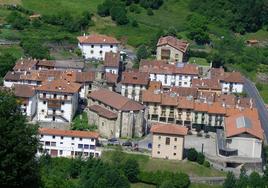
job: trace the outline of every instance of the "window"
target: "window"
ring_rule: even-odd
[[[57,94],[54,94],[54,98],[57,98]]]
[[[165,75],[165,80],[164,81],[166,85],[167,83],[167,75]]]
[[[74,145],[74,143],[71,143],[71,145]]]
[[[44,109],[42,109],[41,112],[44,112]]]
[[[157,151],[157,154],[160,154],[160,151]]]
[[[110,48],[113,48],[113,45],[110,45]]]
[[[166,137],[166,145],[170,145],[170,138],[168,137]]]
[[[94,48],[94,45],[91,45],[91,48]]]
[[[52,138],[55,139],[55,135],[53,135]]]
[[[43,138],[43,135],[41,133],[41,138]]]
[[[61,135],[61,139],[64,139],[63,135],[62,137]]]
[[[63,142],[60,142],[60,144],[63,144]]]
[[[159,141],[161,138],[161,136],[158,136]]]
[[[62,102],[62,106],[63,105],[66,103]]]
[[[74,140],[74,137],[72,137],[72,140]]]
[[[95,52],[92,50],[89,52],[92,54]]]
[[[177,149],[177,146],[174,146],[174,149]]]
[[[174,156],[176,156],[176,153],[173,153]]]
[[[95,145],[90,145],[90,149],[95,149]]]
[[[184,82],[184,85],[187,85],[187,82]]]
[[[52,120],[55,121],[55,116],[53,116]]]
[[[46,98],[46,93],[43,93],[43,98]]]
[[[85,144],[84,147],[84,149],[89,149],[89,145],[87,144]]]
[[[46,146],[50,146],[50,142],[46,141],[45,144]]]
[[[177,138],[174,138],[174,141],[177,141]]]
[[[158,148],[160,148],[160,144],[158,144]]]
[[[83,144],[78,144],[78,148],[83,148]]]
[[[103,53],[102,50],[98,53],[102,54]]]
[[[67,99],[67,95],[64,95],[64,99]]]
[[[46,104],[46,101],[43,101],[43,104]]]
[[[81,141],[84,139],[80,138],[78,139]]]
[[[64,110],[61,110],[61,113],[64,113]]]
[[[24,109],[24,112],[26,112],[26,109]]]
[[[104,126],[104,122],[102,122],[102,126]]]
[[[51,142],[51,146],[56,146],[56,142]]]
[[[94,138],[91,138],[91,142],[94,142]]]
[[[63,153],[63,150],[60,150],[60,155],[64,154]]]
[[[100,48],[104,47],[102,46],[104,45],[100,45]]]
[[[84,152],[84,156],[88,156],[88,152]]]

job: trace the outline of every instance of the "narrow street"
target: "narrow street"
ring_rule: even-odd
[[[265,134],[265,144],[267,144],[268,132],[268,112],[264,102],[257,89],[255,86],[256,85],[249,80],[250,79],[244,78],[245,82],[244,86],[244,90],[248,95],[250,97],[254,99],[256,103],[256,106],[258,110],[261,123],[263,129]]]

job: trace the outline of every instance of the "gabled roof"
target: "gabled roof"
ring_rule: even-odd
[[[122,79],[121,84],[125,84],[142,85],[146,85],[146,87],[149,83],[150,77],[149,79],[149,74],[144,72],[127,71],[122,73]]]
[[[181,87],[173,86],[171,89],[171,91],[176,93],[179,95],[177,96],[182,96],[186,97],[191,96],[194,98],[196,98],[198,93],[198,92],[197,88],[189,87]]]
[[[62,75],[62,79],[69,81],[80,83],[93,82],[95,79],[95,72],[91,71],[86,72],[70,71],[64,71]]]
[[[132,111],[143,110],[145,107],[141,104],[135,101],[121,95],[117,93],[111,91],[107,89],[103,89],[104,88],[91,92],[91,94],[89,96],[91,99],[99,101],[104,104],[108,105],[118,110],[125,111]]]
[[[156,133],[172,135],[180,135],[184,136],[187,135],[188,130],[189,129],[180,125],[171,124],[157,123],[153,125],[150,131],[151,132],[154,134]]]
[[[105,75],[105,79],[107,83],[112,84],[116,84],[118,79],[118,74],[114,74],[109,72],[106,72]]]
[[[9,81],[19,81],[20,79],[21,74],[22,76],[22,72],[18,72],[8,71],[5,76],[4,79],[4,80]]]
[[[34,96],[35,94],[35,87],[33,86],[27,85],[15,84],[14,87],[14,95],[17,97],[29,98]]]
[[[192,79],[192,87],[200,89],[205,89],[210,90],[208,89],[215,90],[220,90],[221,92],[221,86],[218,79]]]
[[[36,59],[26,58],[28,59],[24,58],[26,59],[20,59],[18,60],[13,68],[14,71],[28,71],[33,69],[36,65],[38,61]]]
[[[179,99],[178,105],[177,107],[181,109],[194,109],[194,102],[193,98],[189,97],[184,97],[180,96]]]
[[[90,110],[95,112],[100,116],[110,119],[117,119],[118,115],[118,114],[102,107],[98,105],[93,105],[89,106],[89,108]]]
[[[74,93],[78,92],[81,86],[81,84],[71,82],[64,80],[51,80],[53,81],[48,81],[43,84],[35,89],[38,91],[56,92],[65,93]]]
[[[257,138],[262,140],[263,138],[263,129],[262,129],[258,115],[258,112],[254,110],[253,111],[245,110],[247,111],[242,111],[239,113],[232,115],[229,117],[225,118],[225,129],[226,137],[231,137],[239,135],[245,133],[249,134]]]
[[[237,83],[244,83],[244,80],[240,72],[225,72],[224,78],[223,80],[224,82]]]
[[[105,55],[104,62],[104,66],[107,67],[112,67],[119,68],[120,62],[120,53],[118,52],[119,53],[110,52],[106,52]]]
[[[120,42],[116,39],[112,37],[104,35],[96,34],[89,34],[91,35],[81,36],[77,37],[77,38],[80,43],[95,44],[119,44]]]
[[[44,128],[39,128],[39,134],[46,135],[64,136],[74,137],[85,138],[93,138],[97,139],[99,136],[100,135],[96,132],[86,131],[67,130],[56,129]]]
[[[157,47],[160,46],[165,45],[169,45],[178,50],[183,52],[184,53],[186,52],[189,45],[190,44],[186,41],[180,40],[172,36],[167,36],[159,38],[157,45]]]

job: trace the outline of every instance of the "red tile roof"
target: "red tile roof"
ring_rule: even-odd
[[[200,89],[214,90],[218,90],[221,91],[221,86],[218,79],[192,79],[192,87]]]
[[[159,91],[162,87],[162,82],[160,81],[151,81],[149,82],[149,86],[148,90],[154,91],[158,89]]]
[[[120,42],[116,39],[112,37],[104,35],[96,34],[90,34],[92,35],[81,36],[77,37],[77,38],[80,43],[97,44],[119,44]]]
[[[162,94],[159,92],[158,94],[157,91],[148,90],[144,90],[143,92],[142,90],[142,101],[145,102],[161,103],[161,98]]]
[[[91,71],[86,72],[70,71],[66,71],[62,73],[62,79],[73,82],[82,83],[89,82],[93,82],[95,79],[95,72]]]
[[[99,101],[104,104],[108,105],[118,110],[125,111],[132,111],[143,110],[145,107],[141,104],[128,98],[121,95],[117,93],[111,91],[107,89],[98,89],[100,90],[93,91],[89,96],[91,99]]]
[[[117,113],[113,112],[102,107],[98,105],[93,105],[89,106],[89,108],[90,110],[95,112],[100,116],[110,119],[117,119],[118,115]]]
[[[33,69],[36,65],[38,61],[35,59],[27,58],[29,59],[24,58],[26,59],[20,59],[18,60],[13,68],[14,71],[28,71]]]
[[[171,88],[171,91],[177,93],[179,97],[180,96],[185,96],[183,97],[192,96],[194,98],[198,97],[197,96],[198,91],[197,88],[189,87],[177,87],[175,86]]]
[[[183,96],[179,97],[179,99],[178,106],[176,107],[183,109],[194,109],[194,100],[192,98],[186,97],[181,97]]]
[[[14,95],[17,97],[29,98],[34,96],[35,94],[35,87],[33,86],[27,85],[15,84],[14,87]]]
[[[180,40],[172,36],[167,36],[159,38],[157,45],[157,47],[160,46],[165,45],[169,45],[178,50],[183,52],[184,53],[186,52],[189,45],[190,44],[186,41]]]
[[[22,72],[18,72],[8,71],[5,76],[4,79],[4,80],[9,81],[19,81],[21,76],[23,73]]]
[[[239,113],[232,115],[229,117],[225,118],[225,129],[226,137],[231,137],[239,135],[243,133],[247,133],[257,138],[262,140],[263,138],[263,130],[260,123],[257,110],[245,110],[247,111],[242,111]],[[240,119],[240,121],[237,120]]]
[[[38,91],[56,92],[63,93],[74,93],[78,92],[81,86],[81,84],[70,82],[69,82],[65,80],[51,80],[53,81],[48,81],[43,84],[35,89]]]
[[[226,114],[226,109],[221,103],[217,102],[214,102],[208,105],[208,113],[213,114],[222,114],[222,115]]]
[[[153,125],[150,131],[151,132],[154,134],[156,133],[157,135],[157,133],[162,134],[176,135],[180,135],[184,136],[187,135],[188,130],[189,129],[180,125],[170,124],[157,123]]]
[[[120,60],[120,53],[106,52],[105,55],[104,62],[104,66],[109,67],[114,67],[119,68]]]
[[[240,72],[225,72],[225,75],[223,80],[224,82],[239,83],[244,83],[244,80]]]
[[[208,104],[206,103],[195,102],[194,106],[194,110],[198,112],[208,112]]]
[[[98,139],[99,135],[97,132],[85,131],[68,130],[53,129],[47,128],[39,128],[39,134],[46,135],[64,136],[74,137],[85,138],[93,138]]]
[[[125,84],[142,85],[146,85],[146,87],[149,83],[150,78],[149,77],[148,73],[141,72],[129,71],[125,71],[127,72],[123,72],[122,77],[122,78],[121,84]]]
[[[118,74],[114,74],[109,72],[106,72],[105,75],[105,79],[107,82],[108,83],[112,84],[116,84],[118,79]]]

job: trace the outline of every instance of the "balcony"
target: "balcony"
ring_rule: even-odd
[[[40,94],[39,96],[38,94],[39,99],[47,100],[56,101],[71,101],[72,97],[70,96],[59,96],[55,97],[51,95],[44,95]]]
[[[59,109],[61,108],[61,101],[48,100],[48,105],[47,103],[48,108],[53,108],[56,109],[54,108]]]

